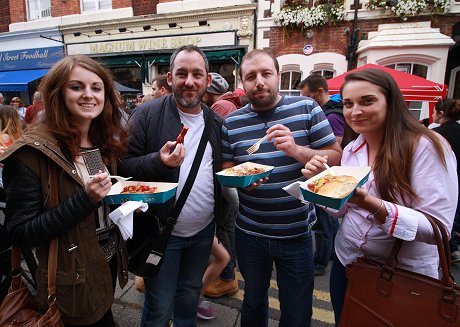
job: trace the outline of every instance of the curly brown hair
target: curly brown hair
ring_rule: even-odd
[[[103,81],[105,101],[102,113],[93,120],[89,129],[88,136],[93,145],[98,147],[106,164],[121,157],[126,149],[127,145],[127,133],[121,122],[122,114],[120,110],[121,106],[120,98],[114,85],[112,74],[108,70],[95,60],[85,55],[74,55],[65,57],[55,64],[41,82],[39,88],[43,97],[43,101],[45,105],[45,111],[44,122],[47,126],[55,138],[69,149],[74,160],[80,151],[80,140],[81,134],[78,128],[73,123],[70,112],[66,107],[63,92],[66,84],[73,68],[78,66],[95,74]]]

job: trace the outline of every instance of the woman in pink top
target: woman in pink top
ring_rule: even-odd
[[[341,89],[344,107],[343,112],[347,123],[359,136],[344,149],[341,164],[345,166],[371,166],[372,170],[368,182],[356,190],[355,194],[341,210],[335,214],[344,218],[335,240],[336,257],[331,270],[330,291],[337,326],[338,325],[347,285],[345,266],[352,263],[359,257],[364,256],[383,262],[389,254],[395,237],[406,241],[400,251],[398,265],[402,268],[438,278],[438,266],[439,260],[431,226],[426,218],[427,214],[442,222],[447,230],[451,231],[456,208],[458,189],[455,157],[447,142],[436,134],[422,125],[412,116],[394,79],[384,71],[377,69],[366,69],[347,75]],[[302,171],[306,177],[311,177],[323,170],[323,163],[328,161],[326,157],[314,156]]]

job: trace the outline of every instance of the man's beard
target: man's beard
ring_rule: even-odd
[[[184,108],[187,109],[192,109],[194,108],[201,103],[201,100],[205,92],[205,90],[199,90],[197,91],[197,95],[194,99],[190,100],[188,100],[184,98],[180,89],[173,86],[173,92],[175,100]]]
[[[258,109],[263,110],[268,109],[266,110],[273,108],[273,106],[277,103],[275,103],[277,96],[277,92],[273,92],[270,89],[268,95],[262,98],[255,97],[252,92],[250,93],[246,93],[246,97],[247,96],[249,101],[256,110]]]

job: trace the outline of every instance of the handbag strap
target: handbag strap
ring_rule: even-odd
[[[189,173],[184,186],[180,194],[178,199],[173,208],[171,216],[167,219],[166,224],[171,230],[174,226],[193,185],[196,178],[197,173],[201,163],[207,143],[209,139],[210,132],[212,125],[212,117],[211,113],[207,113],[205,121],[205,127],[203,131],[197,151]]]
[[[453,293],[454,282],[451,277],[450,266],[450,257],[447,253],[448,239],[447,232],[445,226],[439,221],[430,216],[426,216],[432,227],[435,240],[438,252],[442,274],[441,280],[445,290],[444,298],[448,300]],[[391,251],[383,267],[385,272],[391,275],[394,269],[397,265],[397,256],[404,242],[403,240],[396,238]]]

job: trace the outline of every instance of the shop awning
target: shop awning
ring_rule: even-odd
[[[7,91],[27,91],[29,83],[42,77],[47,73],[49,69],[37,69],[35,70],[28,70],[8,71],[4,71],[0,72],[0,91],[6,92]]]

